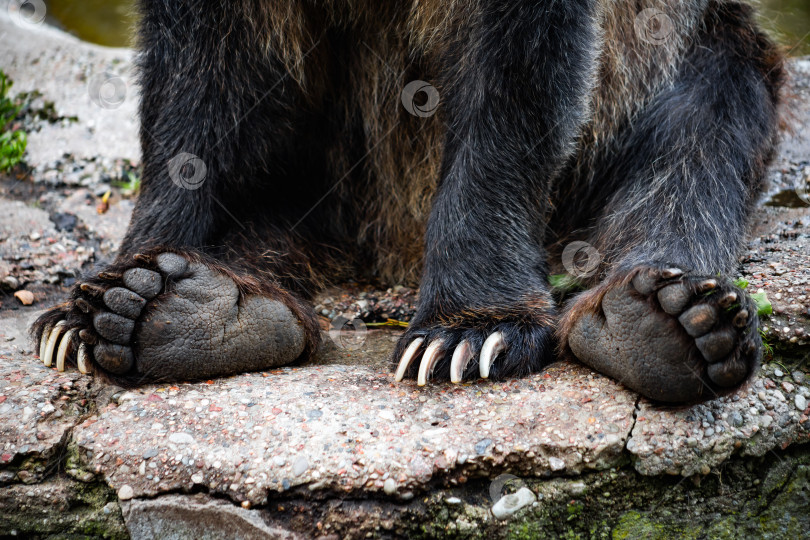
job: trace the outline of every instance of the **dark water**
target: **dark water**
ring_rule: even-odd
[[[52,21],[85,40],[111,46],[132,46],[132,30],[137,20],[133,8],[134,0],[46,0],[48,13]],[[810,54],[810,0],[760,0],[762,23],[772,32],[791,50],[793,55]]]
[[[104,45],[121,47],[133,45],[134,28],[137,21],[134,8],[135,0],[46,0],[46,5],[48,21],[58,26],[84,40]]]
[[[774,193],[764,204],[767,206],[795,208],[803,208],[810,207],[810,203],[794,189],[786,189]]]
[[[790,55],[801,55],[810,54],[810,0],[760,0],[760,17],[763,25],[779,39],[791,51]]]

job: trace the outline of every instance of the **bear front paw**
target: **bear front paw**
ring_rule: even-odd
[[[415,322],[400,339],[395,350],[394,359],[396,367],[395,380],[416,379],[418,385],[423,386],[429,381],[449,380],[454,383],[480,378],[497,380],[522,376],[538,371],[552,361],[554,351],[553,310],[550,298],[541,302],[527,302],[507,308],[474,310],[461,310],[455,316],[425,316],[426,323]]]

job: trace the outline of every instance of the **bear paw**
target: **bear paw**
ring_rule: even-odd
[[[407,332],[400,338],[394,353],[396,367],[395,380],[400,381],[406,378],[416,379],[418,385],[423,386],[430,380],[449,380],[454,383],[481,378],[498,380],[513,377],[520,377],[539,370],[552,361],[554,350],[553,313],[547,306],[550,300],[541,307],[523,307],[499,311],[475,310],[464,311],[455,317],[436,318],[437,322],[430,324],[412,323]]]
[[[300,308],[288,293],[244,293],[233,276],[197,258],[168,252],[151,255],[136,255],[131,267],[118,267],[76,285],[72,300],[43,315],[33,327],[38,340],[40,357],[46,366],[54,365],[60,371],[74,363],[83,374],[100,370],[118,382],[133,383],[156,381],[200,379],[273,367],[289,363],[301,356],[309,345],[309,333],[297,312]]]
[[[756,306],[749,296],[727,278],[689,274],[677,268],[644,266],[635,269],[579,296],[568,309],[562,325],[564,342],[579,360],[649,398],[665,402],[689,402],[712,397],[742,384],[755,370],[762,355]]]

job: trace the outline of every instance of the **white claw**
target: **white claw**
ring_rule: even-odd
[[[482,346],[479,365],[479,373],[481,378],[489,378],[490,368],[493,362],[497,357],[506,347],[506,343],[502,332],[495,332],[489,336]]]
[[[65,372],[65,361],[68,349],[71,344],[73,336],[77,330],[71,329],[64,334],[57,352],[56,359],[56,365],[57,371],[61,372]]]
[[[456,348],[451,359],[450,374],[450,380],[454,383],[462,382],[463,374],[472,356],[472,352],[468,340],[463,340]]]
[[[435,363],[444,344],[444,340],[437,339],[430,343],[423,356],[420,365],[418,373],[417,382],[417,386],[424,386],[432,373]]]
[[[84,374],[88,374],[91,372],[90,367],[91,363],[86,343],[80,343],[77,355],[77,366],[80,373]]]
[[[46,367],[50,367],[52,364],[56,344],[66,323],[65,321],[59,321],[49,333],[44,357],[42,359]]]
[[[424,338],[421,337],[414,339],[406,349],[398,365],[395,376],[395,381],[399,382],[403,379],[406,372],[417,351],[424,341]]]
[[[45,363],[45,355],[47,344],[48,339],[53,326],[49,324],[44,328],[40,338],[39,357]]]

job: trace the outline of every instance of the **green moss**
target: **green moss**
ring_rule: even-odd
[[[705,536],[714,540],[736,540],[741,536],[737,527],[740,519],[736,516],[729,516],[710,525],[708,529],[705,532]]]
[[[541,538],[545,538],[547,535],[547,530],[540,522],[536,521],[528,520],[510,524],[508,530],[506,537],[511,540],[531,540]]]
[[[629,537],[632,532],[638,530],[642,524],[646,524],[646,521],[640,513],[635,511],[631,511],[623,515],[613,532],[612,538],[615,540],[624,540]]]
[[[568,504],[567,508],[568,518],[567,516],[568,521],[575,519],[581,515],[584,508],[584,504],[576,501],[572,501]]]
[[[645,477],[629,466],[606,471],[591,472],[575,478],[524,478],[522,482],[538,496],[537,504],[516,514],[511,521],[497,521],[489,513],[492,503],[487,496],[489,484],[485,481],[470,482],[465,487],[434,491],[420,502],[423,514],[411,514],[411,526],[403,528],[409,537],[420,538],[508,539],[551,538],[587,539],[626,538],[707,538],[730,539],[769,536],[803,538],[810,526],[810,445],[799,445],[782,452],[761,457],[733,458],[697,482],[669,476]],[[451,496],[462,498],[464,504],[452,507],[444,502]],[[459,523],[474,525],[460,528]]]
[[[770,494],[773,498],[768,501],[758,517],[759,532],[766,533],[775,537],[786,538],[792,537],[799,538],[805,537],[810,529],[810,482],[810,464],[804,463],[796,467],[795,471],[781,489],[774,489]]]
[[[68,444],[66,450],[65,465],[65,469],[82,469],[83,467],[82,461],[79,454],[80,450],[76,444]]]
[[[3,488],[7,493],[0,493],[0,538],[13,535],[24,538],[80,537],[123,539],[128,537],[121,510],[117,502],[115,492],[105,484],[100,482],[88,483],[77,482],[64,477],[55,477],[44,483],[29,487],[14,486]],[[29,490],[34,490],[35,496],[23,495]]]
[[[383,536],[390,530],[408,538],[499,539],[562,538],[566,539],[649,538],[707,538],[730,539],[755,537],[802,538],[810,528],[810,445],[797,446],[760,457],[734,457],[698,482],[670,476],[644,477],[629,466],[605,471],[588,472],[575,478],[524,478],[522,482],[538,496],[538,502],[505,521],[495,520],[490,512],[489,480],[476,478],[456,487],[435,487],[426,495],[405,503],[363,500],[361,513],[332,530],[340,535],[355,531],[358,526],[372,537]],[[67,508],[54,509],[53,498],[17,496],[15,500],[25,500],[28,507],[9,512],[0,504],[0,537],[14,529],[23,536],[80,535],[118,538],[127,536],[114,491],[99,481],[77,482],[63,475],[51,478],[52,492],[67,501]],[[301,507],[314,514],[306,518],[296,513],[298,523],[315,524],[327,516],[317,513],[332,506],[301,500]],[[75,467],[81,467],[81,452],[69,446],[65,451],[64,464]],[[449,497],[461,498],[461,504],[449,504]],[[39,485],[19,489],[39,489]],[[301,534],[316,531],[300,529]]]
[[[613,531],[612,538],[616,540],[623,540],[629,538],[643,538],[647,540],[668,540],[672,538],[690,539],[702,537],[702,529],[698,526],[691,526],[687,524],[676,524],[665,522],[659,522],[647,515],[636,511],[630,511],[621,516]]]

